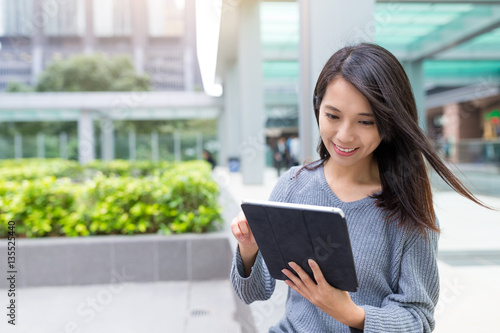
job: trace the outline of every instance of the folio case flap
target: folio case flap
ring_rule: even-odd
[[[288,278],[280,271],[285,268],[292,269],[288,266],[288,262],[292,261],[298,264],[314,279],[312,272],[308,264],[308,259],[314,259],[320,267],[326,280],[333,286],[339,289],[347,291],[356,291],[358,284],[346,222],[341,211],[326,207],[285,204],[280,207],[280,203],[268,202],[245,201],[241,206],[270,273],[273,278],[284,280]]]

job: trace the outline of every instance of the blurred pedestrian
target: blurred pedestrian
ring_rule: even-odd
[[[275,167],[276,168],[278,177],[282,174],[281,173],[282,168],[287,167],[288,163],[287,162],[287,151],[285,138],[281,137],[277,140],[277,141],[274,148],[273,158]]]
[[[298,166],[300,163],[300,141],[297,135],[293,135],[288,139],[287,143],[289,159],[289,167]]]
[[[211,164],[212,170],[215,168],[216,164],[216,163],[211,153],[207,150],[203,150],[203,156],[204,160]]]

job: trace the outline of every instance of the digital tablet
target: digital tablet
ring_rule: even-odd
[[[345,216],[341,209],[330,207],[263,201],[245,200],[241,205],[243,211],[270,273],[273,278],[283,280],[289,279],[281,271],[285,268],[292,270],[287,263],[292,261],[298,264],[314,279],[312,271],[308,264],[308,259],[314,259],[318,264],[325,278],[333,286],[344,291],[356,291],[358,286],[356,273]]]

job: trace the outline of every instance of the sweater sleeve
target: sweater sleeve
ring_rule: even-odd
[[[256,260],[252,268],[250,276],[244,278],[244,267],[238,246],[233,260],[230,277],[235,292],[242,301],[249,304],[257,300],[265,300],[269,299],[274,291],[276,281],[270,275],[263,259],[260,251],[258,252]],[[284,201],[286,198],[289,182],[292,177],[293,171],[297,168],[291,168],[280,176],[269,198],[270,201]]]
[[[260,250],[258,253],[254,264],[251,270],[251,273],[248,277],[244,278],[244,267],[239,250],[238,246],[233,260],[230,277],[233,287],[238,297],[244,302],[248,304],[258,300],[265,300],[269,299],[274,291],[275,285],[275,279],[271,277],[261,255]]]
[[[438,233],[429,231],[427,238],[418,236],[409,241],[401,259],[400,275],[398,285],[398,291],[385,297],[381,307],[367,306],[362,306],[365,311],[365,333],[388,332],[408,333],[425,332],[431,332],[435,327],[434,310],[439,297],[439,278],[437,264],[437,255]]]

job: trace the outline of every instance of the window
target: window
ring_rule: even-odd
[[[148,28],[149,36],[154,37],[179,37],[184,34],[185,24],[184,0],[147,0],[148,12]]]
[[[34,30],[33,15],[33,0],[0,0],[0,36],[31,36]]]
[[[44,20],[44,31],[47,36],[82,36],[85,32],[85,0],[67,0],[63,2],[51,0],[42,0],[42,8]]]
[[[131,11],[131,4],[130,0],[93,0],[94,31],[96,36],[101,37],[129,36],[132,32]]]

